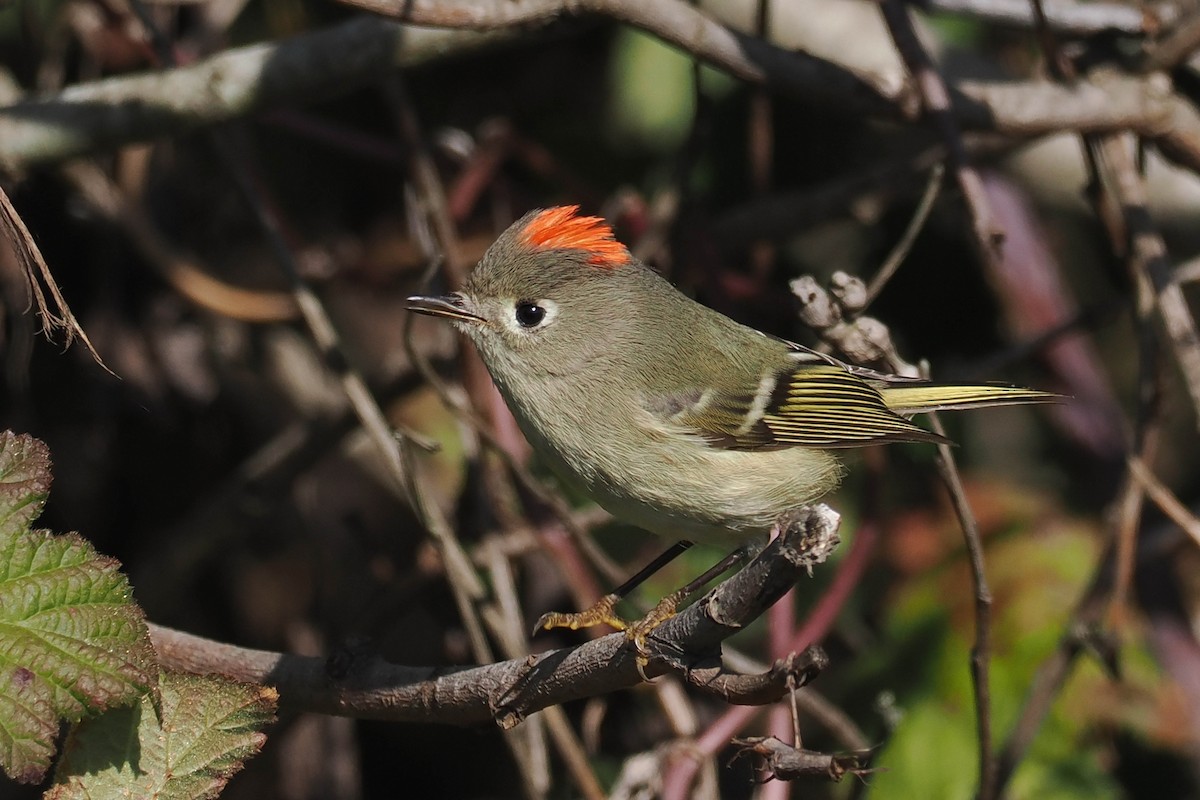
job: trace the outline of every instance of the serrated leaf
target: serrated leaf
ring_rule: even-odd
[[[277,694],[273,688],[245,685],[214,677],[165,673],[160,680],[162,718],[161,726],[149,695],[133,707],[114,710],[79,724],[70,734],[56,772],[55,783],[43,800],[69,800],[135,796],[141,800],[196,800],[216,797],[247,758],[259,752],[266,737],[260,730],[273,720]]]
[[[17,435],[10,431],[0,432],[0,538],[28,529],[30,524],[40,513],[48,494],[51,481],[49,452],[45,444],[35,438],[25,435]]]
[[[90,544],[74,533],[60,536],[28,528],[43,506],[50,484],[50,459],[45,445],[30,436],[0,433],[0,767],[13,778],[26,782],[40,781],[49,767],[61,718],[72,720],[131,702],[155,686],[157,665],[141,610],[132,601],[130,588],[116,560],[98,555]]]

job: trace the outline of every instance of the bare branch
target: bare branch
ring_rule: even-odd
[[[1176,495],[1157,478],[1144,462],[1135,456],[1129,456],[1128,465],[1131,475],[1161,510],[1200,547],[1200,520],[1180,501]]]
[[[1172,23],[1178,14],[1176,6],[1170,3],[1149,3],[1137,6],[1120,3],[1090,2],[1075,2],[1069,0],[1045,3],[1045,17],[1051,31],[1070,36],[1088,36],[1111,31],[1115,31],[1131,35],[1148,35]],[[966,16],[985,22],[1026,29],[1036,28],[1035,14],[1028,0],[925,0],[920,5],[932,12]]]
[[[855,314],[860,315],[879,295],[894,275],[906,258],[933,209],[941,187],[945,169],[943,163],[938,163],[931,169],[926,186],[912,217],[901,237],[889,253],[866,287],[866,293],[860,306],[856,308]]]
[[[993,219],[980,175],[968,159],[960,128],[946,83],[917,35],[909,10],[901,0],[885,0],[880,7],[892,37],[918,89],[924,111],[938,132],[947,151],[947,162],[966,202],[976,245],[982,258],[989,262],[997,257],[1004,234]]]
[[[950,495],[953,507],[958,518],[967,550],[974,592],[975,636],[970,655],[970,662],[976,714],[977,751],[980,775],[977,795],[980,800],[990,800],[998,796],[998,762],[992,748],[992,729],[990,683],[991,633],[991,610],[993,599],[987,579],[982,539],[976,518],[968,500],[951,446],[939,442],[935,462],[940,476]],[[937,414],[930,413],[928,417],[935,432],[944,437],[946,432]]]
[[[720,668],[694,669],[686,672],[689,683],[732,704],[751,706],[761,706],[777,701],[791,691],[789,683],[797,687],[806,685],[830,664],[828,657],[820,647],[810,646],[801,653],[791,653],[775,662],[768,671],[755,675],[740,675],[727,672]]]
[[[300,313],[291,293],[246,288],[231,284],[214,276],[198,259],[179,252],[156,227],[141,205],[124,194],[116,183],[95,164],[81,160],[64,164],[59,172],[79,193],[84,202],[119,228],[146,262],[189,301],[212,312],[235,319],[258,322],[276,322],[294,319]]]
[[[872,771],[864,766],[864,759],[857,755],[832,755],[793,747],[774,737],[750,737],[742,739],[734,739],[732,743],[743,748],[738,755],[752,754],[761,758],[769,777],[785,781],[806,777],[824,777],[837,783],[846,774],[863,775]]]
[[[1196,425],[1200,427],[1200,333],[1181,286],[1175,279],[1165,243],[1149,212],[1146,187],[1134,161],[1133,144],[1129,137],[1107,136],[1094,144],[1098,166],[1122,213],[1127,240],[1122,245],[1135,281],[1144,280],[1153,289],[1156,308],[1167,340],[1179,366],[1184,383],[1192,402]]]
[[[1131,130],[1155,142],[1166,156],[1193,170],[1200,169],[1200,113],[1185,99],[1173,92],[1168,78],[1161,74],[1139,77],[1098,70],[1085,78],[1067,85],[1042,80],[1000,83],[964,81],[953,87],[962,96],[954,98],[956,110],[964,127],[973,130],[990,130],[1012,136],[1031,137],[1062,131],[1089,133]]]
[[[40,163],[54,162],[227,120],[281,104],[311,102],[353,90],[379,78],[398,67],[414,66],[453,53],[466,53],[508,38],[513,34],[413,29],[384,20],[363,18],[292,39],[231,49],[190,65],[74,85],[58,93],[32,98],[0,109],[0,168],[12,172]]]
[[[293,708],[337,715],[400,721],[470,724],[492,719],[507,730],[525,717],[548,706],[639,684],[637,657],[623,634],[612,634],[575,647],[477,667],[455,669],[398,666],[378,659],[349,656],[330,660],[240,648],[158,626],[151,626],[154,644],[164,667],[198,673],[219,673],[241,681],[271,685],[279,690],[282,703]],[[713,657],[722,641],[756,618],[807,573],[816,548],[827,546],[836,533],[839,515],[824,505],[802,510],[797,520],[752,563],[657,629],[649,640],[653,657],[645,671],[652,676],[696,666],[697,659]]]
[[[1143,71],[1148,72],[1173,69],[1186,59],[1200,47],[1200,14],[1191,13],[1186,17],[1166,36],[1148,51],[1145,59],[1140,66]]]
[[[362,0],[407,19],[479,30],[436,30],[405,26],[381,19],[357,19],[329,29],[283,41],[232,49],[188,66],[79,84],[58,92],[0,108],[0,167],[8,172],[166,135],[291,103],[305,103],[347,92],[379,79],[393,69],[474,51],[521,36],[530,23],[545,22],[556,14],[591,12],[634,24],[749,83],[806,98],[821,98],[838,107],[883,117],[914,119],[919,107],[913,89],[859,74],[837,63],[787,51],[722,26],[678,0],[649,4],[618,0],[528,0],[499,3]],[[1200,172],[1200,113],[1174,91],[1163,76],[1096,75],[1067,87],[1046,81],[1002,82],[964,82],[948,87],[959,123],[965,130],[988,131],[1025,139],[1066,130],[1099,132],[1130,129],[1154,141],[1169,158]]]
[[[342,0],[346,3],[411,24],[486,31],[547,23],[558,18],[592,14],[605,16],[640,28],[749,83],[853,105],[883,113],[895,107],[914,113],[916,99],[907,89],[881,75],[857,73],[807,53],[787,50],[722,25],[683,0],[658,0],[652,3],[624,0]]]

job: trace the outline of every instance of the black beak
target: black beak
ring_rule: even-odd
[[[427,315],[480,323],[484,319],[469,312],[463,306],[463,299],[461,295],[452,294],[445,296],[411,296],[407,298],[406,308],[410,311]]]

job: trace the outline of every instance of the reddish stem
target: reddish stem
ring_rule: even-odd
[[[823,639],[864,574],[873,554],[880,535],[879,525],[874,520],[863,523],[857,530],[849,551],[839,563],[833,580],[788,646],[778,649],[772,647],[773,656],[777,657],[791,651],[798,651]],[[738,706],[729,709],[701,734],[696,743],[692,758],[678,760],[670,766],[663,780],[663,800],[685,800],[689,797],[696,773],[703,758],[713,756],[762,711],[762,707]],[[781,602],[772,607],[772,612],[785,603]],[[775,618],[772,614],[771,619],[773,633]]]

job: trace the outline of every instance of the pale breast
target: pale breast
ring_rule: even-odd
[[[639,408],[617,414],[594,411],[586,423],[579,422],[568,431],[555,424],[537,426],[557,441],[534,430],[531,443],[540,451],[546,449],[548,464],[616,517],[672,541],[681,539],[733,546],[752,535],[764,535],[783,514],[822,497],[836,486],[842,473],[838,461],[828,452],[798,448],[753,451],[722,449],[689,432],[664,429],[660,419]],[[614,430],[612,425],[597,423],[597,415],[608,420],[622,420],[624,431]]]

